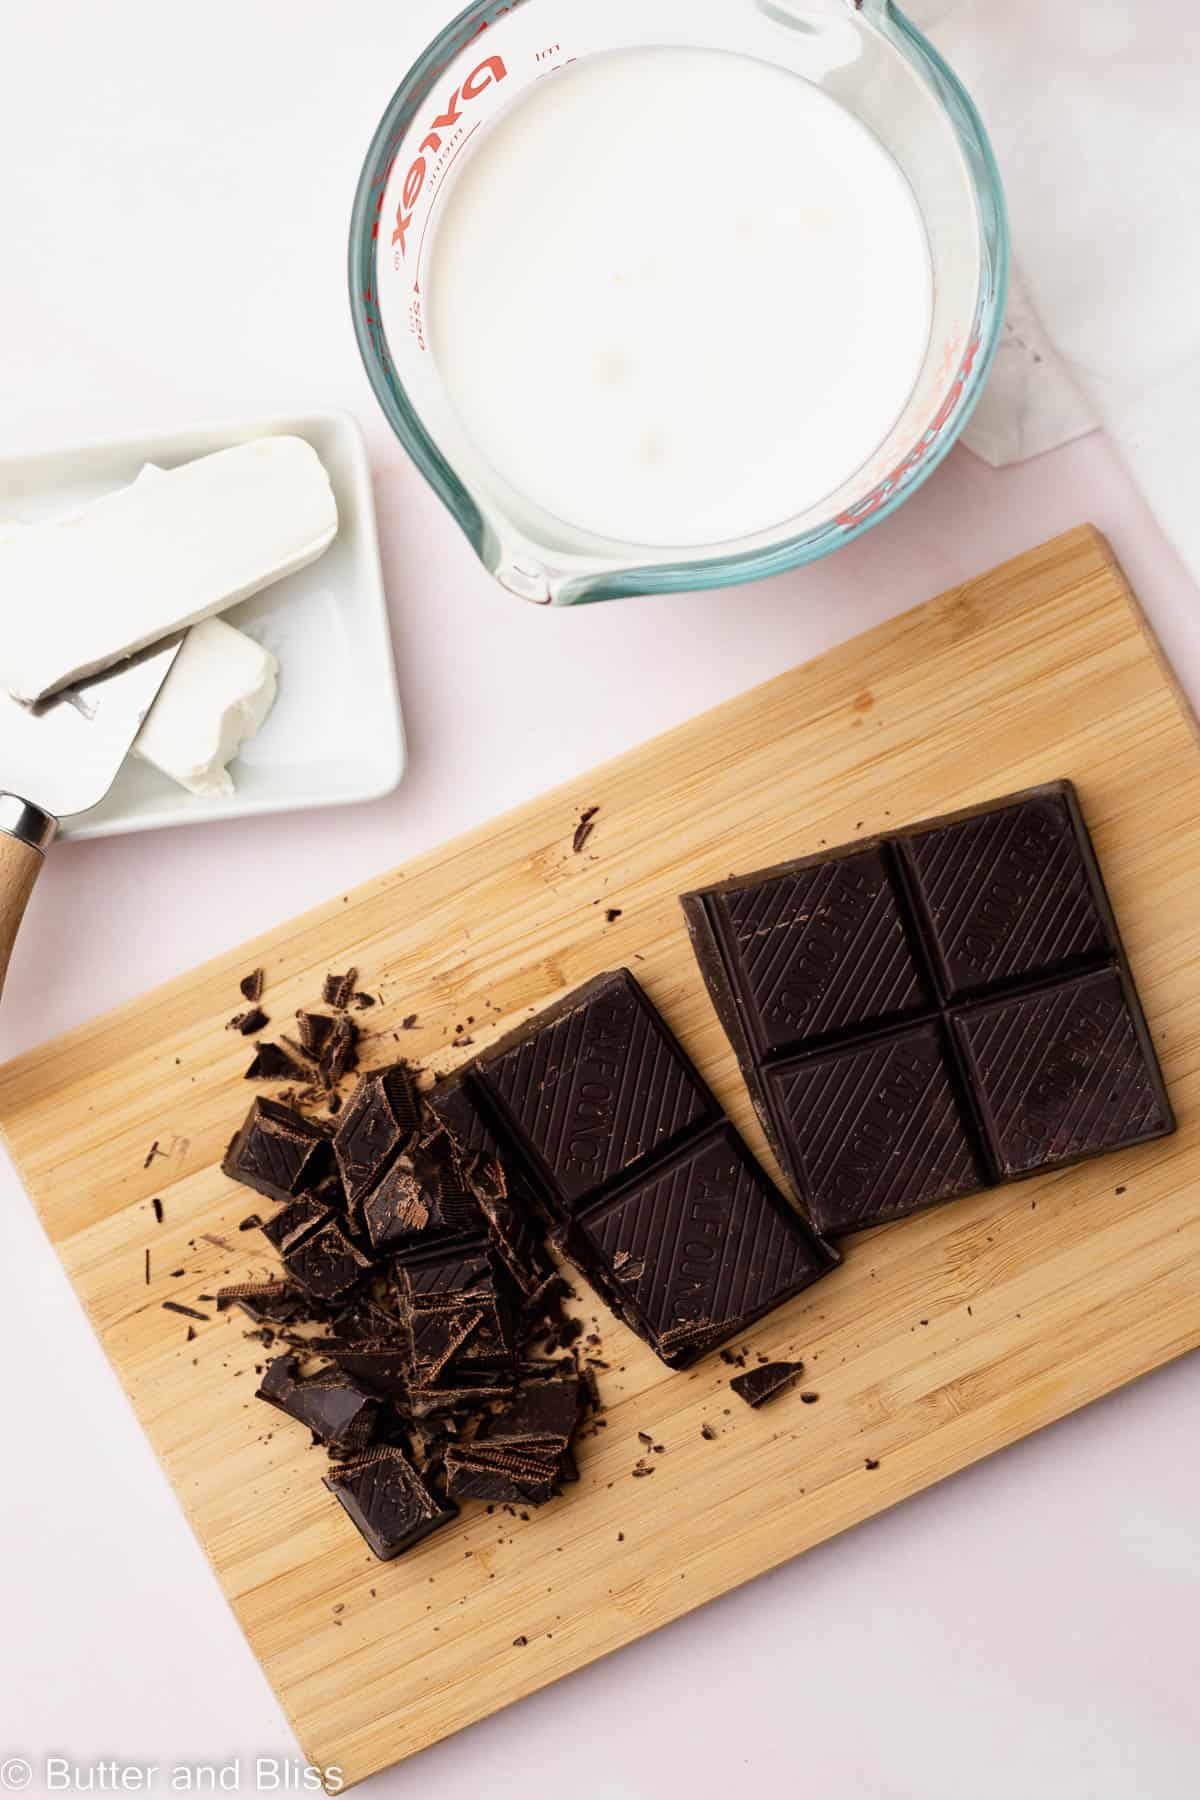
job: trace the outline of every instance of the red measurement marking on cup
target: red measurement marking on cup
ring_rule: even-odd
[[[430,206],[422,230],[419,242],[415,267],[413,290],[415,294],[419,294],[421,266],[427,233],[441,192],[451,169],[482,124],[482,119],[474,125],[456,148],[447,162],[437,175],[437,190],[432,194]],[[398,259],[396,265],[398,269],[400,264]]]
[[[886,505],[900,488],[906,478],[924,459],[955,411],[975,364],[981,345],[981,335],[976,333],[967,348],[957,374],[941,405],[914,447],[890,473],[864,498],[837,516],[836,524],[847,530],[853,530]]]

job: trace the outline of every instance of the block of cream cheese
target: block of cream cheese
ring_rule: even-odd
[[[196,795],[209,797],[233,794],[235,785],[226,767],[244,743],[258,732],[275,699],[278,665],[274,656],[250,637],[217,617],[192,626],[133,747],[135,754]]]
[[[106,496],[75,516],[0,535],[0,598],[5,624],[0,637],[0,684],[21,701],[34,701],[102,669],[176,631],[210,617],[313,561],[325,550],[337,532],[337,509],[329,479],[315,451],[302,438],[268,437],[206,456]]]

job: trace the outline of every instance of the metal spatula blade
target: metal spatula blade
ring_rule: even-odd
[[[13,943],[59,819],[94,807],[107,794],[177,655],[182,634],[30,709],[0,693],[0,987],[6,974]]]
[[[0,694],[0,789],[20,796],[58,819],[90,809],[106,796],[178,653],[183,638],[179,635],[31,708]]]

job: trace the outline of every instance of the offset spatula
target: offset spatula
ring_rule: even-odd
[[[0,985],[2,989],[17,931],[60,819],[92,808],[106,796],[179,651],[180,635],[29,708],[0,693],[0,836]]]

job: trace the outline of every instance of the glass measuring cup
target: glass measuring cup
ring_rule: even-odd
[[[350,289],[356,332],[370,382],[396,434],[461,526],[482,562],[508,590],[532,602],[570,604],[645,593],[702,589],[774,574],[826,555],[893,511],[941,462],[971,415],[999,340],[1007,285],[1008,241],[1002,189],[985,131],[963,86],[891,0],[476,0],[429,47],[398,88],[372,140],[356,194],[350,241]],[[429,240],[436,236],[440,208],[467,158],[486,151],[489,127],[535,84],[577,60],[605,52],[666,46],[733,52],[791,72],[817,85],[864,124],[890,154],[912,188],[928,238],[933,277],[932,327],[923,364],[902,415],[870,459],[815,506],[748,535],[709,544],[651,545],[605,537],[556,515],[508,480],[472,441],[452,404],[429,342]],[[885,280],[877,303],[888,306]]]

